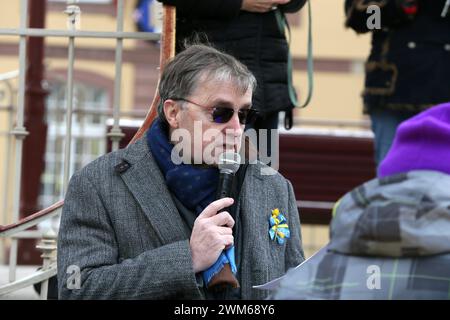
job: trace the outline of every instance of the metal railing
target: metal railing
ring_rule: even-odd
[[[89,110],[80,111],[73,108],[74,92],[74,62],[75,38],[116,39],[115,56],[115,75],[113,107],[112,113],[113,119],[113,124],[107,136],[112,142],[112,150],[118,149],[120,140],[123,136],[119,123],[120,117],[125,114],[120,111],[123,39],[159,40],[160,34],[137,32],[123,32],[124,6],[124,0],[117,0],[117,23],[115,32],[81,31],[76,29],[81,11],[74,0],[68,0],[65,12],[68,20],[68,30],[58,30],[27,28],[28,0],[20,0],[20,25],[18,29],[10,29],[0,28],[0,36],[19,36],[19,70],[0,76],[4,83],[14,77],[18,77],[17,104],[15,109],[13,103],[5,109],[9,111],[11,128],[8,128],[7,151],[5,156],[4,197],[5,201],[1,211],[5,217],[8,210],[7,200],[8,196],[6,186],[10,180],[11,157],[10,150],[15,149],[13,178],[14,184],[12,204],[12,224],[5,225],[6,221],[2,221],[0,228],[0,240],[11,238],[9,261],[9,283],[0,287],[0,296],[42,281],[41,292],[41,298],[46,299],[48,279],[56,274],[56,232],[50,228],[47,232],[25,231],[37,225],[44,220],[52,219],[60,213],[63,200],[24,219],[19,220],[22,158],[23,141],[29,133],[24,126],[26,53],[27,47],[26,38],[30,36],[37,37],[63,37],[68,39],[67,93],[66,98],[66,132],[64,148],[64,161],[63,188],[66,190],[70,176],[71,143],[72,137],[72,115],[76,112],[89,112]],[[37,238],[42,238],[37,248],[42,251],[43,265],[42,269],[23,279],[16,280],[18,238]],[[168,57],[173,56],[174,52],[174,29],[175,9],[165,6],[164,13],[166,26],[163,26],[163,31],[173,35],[166,37],[162,44],[161,67]],[[154,117],[156,106],[159,98],[156,94],[152,105],[136,138],[146,130]],[[12,117],[15,112],[15,123]]]
[[[57,233],[51,228],[43,234],[38,232],[33,234],[26,230],[37,225],[44,220],[50,219],[56,216],[60,213],[60,206],[56,203],[55,205],[43,210],[14,224],[0,227],[0,235],[2,238],[11,237],[17,244],[17,240],[21,238],[43,238],[36,247],[42,251],[43,265],[41,269],[30,275],[19,280],[15,280],[16,265],[10,265],[10,277],[13,271],[14,280],[10,279],[9,283],[0,287],[0,296],[5,295],[37,283],[41,283],[40,299],[47,299],[48,279],[57,274],[56,259],[56,251],[57,247],[56,243]],[[17,259],[17,250],[13,257]]]
[[[0,105],[0,114],[6,113],[7,125],[4,132],[0,132],[0,136],[4,136],[4,144],[5,151],[2,156],[3,164],[3,175],[2,184],[3,188],[2,197],[2,203],[1,212],[2,212],[0,225],[4,225],[7,223],[6,212],[7,212],[9,203],[8,198],[8,186],[10,179],[10,175],[12,144],[12,139],[10,132],[13,126],[15,106],[15,100],[16,92],[12,82],[19,76],[19,70],[8,72],[0,75],[0,90],[4,103]],[[0,237],[0,264],[5,264],[5,254],[4,249],[6,240]]]

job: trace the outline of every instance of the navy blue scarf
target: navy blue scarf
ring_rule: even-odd
[[[219,180],[219,172],[218,168],[208,167],[201,167],[182,163],[178,165],[174,164],[171,159],[171,153],[174,146],[169,141],[167,127],[157,118],[153,123],[147,135],[147,142],[154,157],[165,178],[169,190],[182,202],[184,206],[193,211],[198,215],[202,212],[205,207],[215,200],[217,188]],[[236,274],[237,270],[235,259],[234,245],[226,250],[222,252],[217,261],[210,267],[201,274],[207,285],[211,281],[212,277],[216,274],[228,263],[233,273]]]
[[[152,153],[165,178],[168,188],[183,204],[187,208],[195,212],[197,215],[201,213],[205,207],[215,200],[216,193],[219,180],[219,171],[217,168],[196,166],[182,163],[178,165],[174,164],[171,159],[171,153],[174,145],[169,142],[168,131],[165,125],[157,118],[153,123],[147,135],[147,142]]]

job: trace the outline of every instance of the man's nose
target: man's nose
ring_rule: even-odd
[[[242,130],[242,126],[243,126],[240,122],[239,118],[238,113],[236,110],[233,114],[232,118],[228,121],[227,126],[229,128],[233,130],[237,133],[240,133]]]

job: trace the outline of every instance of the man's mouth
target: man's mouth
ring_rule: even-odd
[[[236,146],[234,145],[229,145],[225,144],[221,147],[225,150],[236,152]]]

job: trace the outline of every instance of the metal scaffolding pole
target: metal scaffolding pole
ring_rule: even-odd
[[[41,181],[41,176],[45,168],[45,155],[47,131],[47,126],[45,120],[45,100],[47,93],[42,84],[44,77],[44,38],[40,37],[29,37],[27,40],[26,60],[27,60],[25,92],[24,125],[29,134],[23,143],[23,155],[20,200],[20,213],[21,218],[25,217],[38,211],[39,209],[38,199]],[[34,0],[29,2],[28,11],[29,27],[40,28],[45,28],[46,0]],[[36,264],[41,262],[39,253],[35,248],[35,241],[31,240],[25,240],[20,243],[20,256],[18,257],[19,263],[26,264]]]

